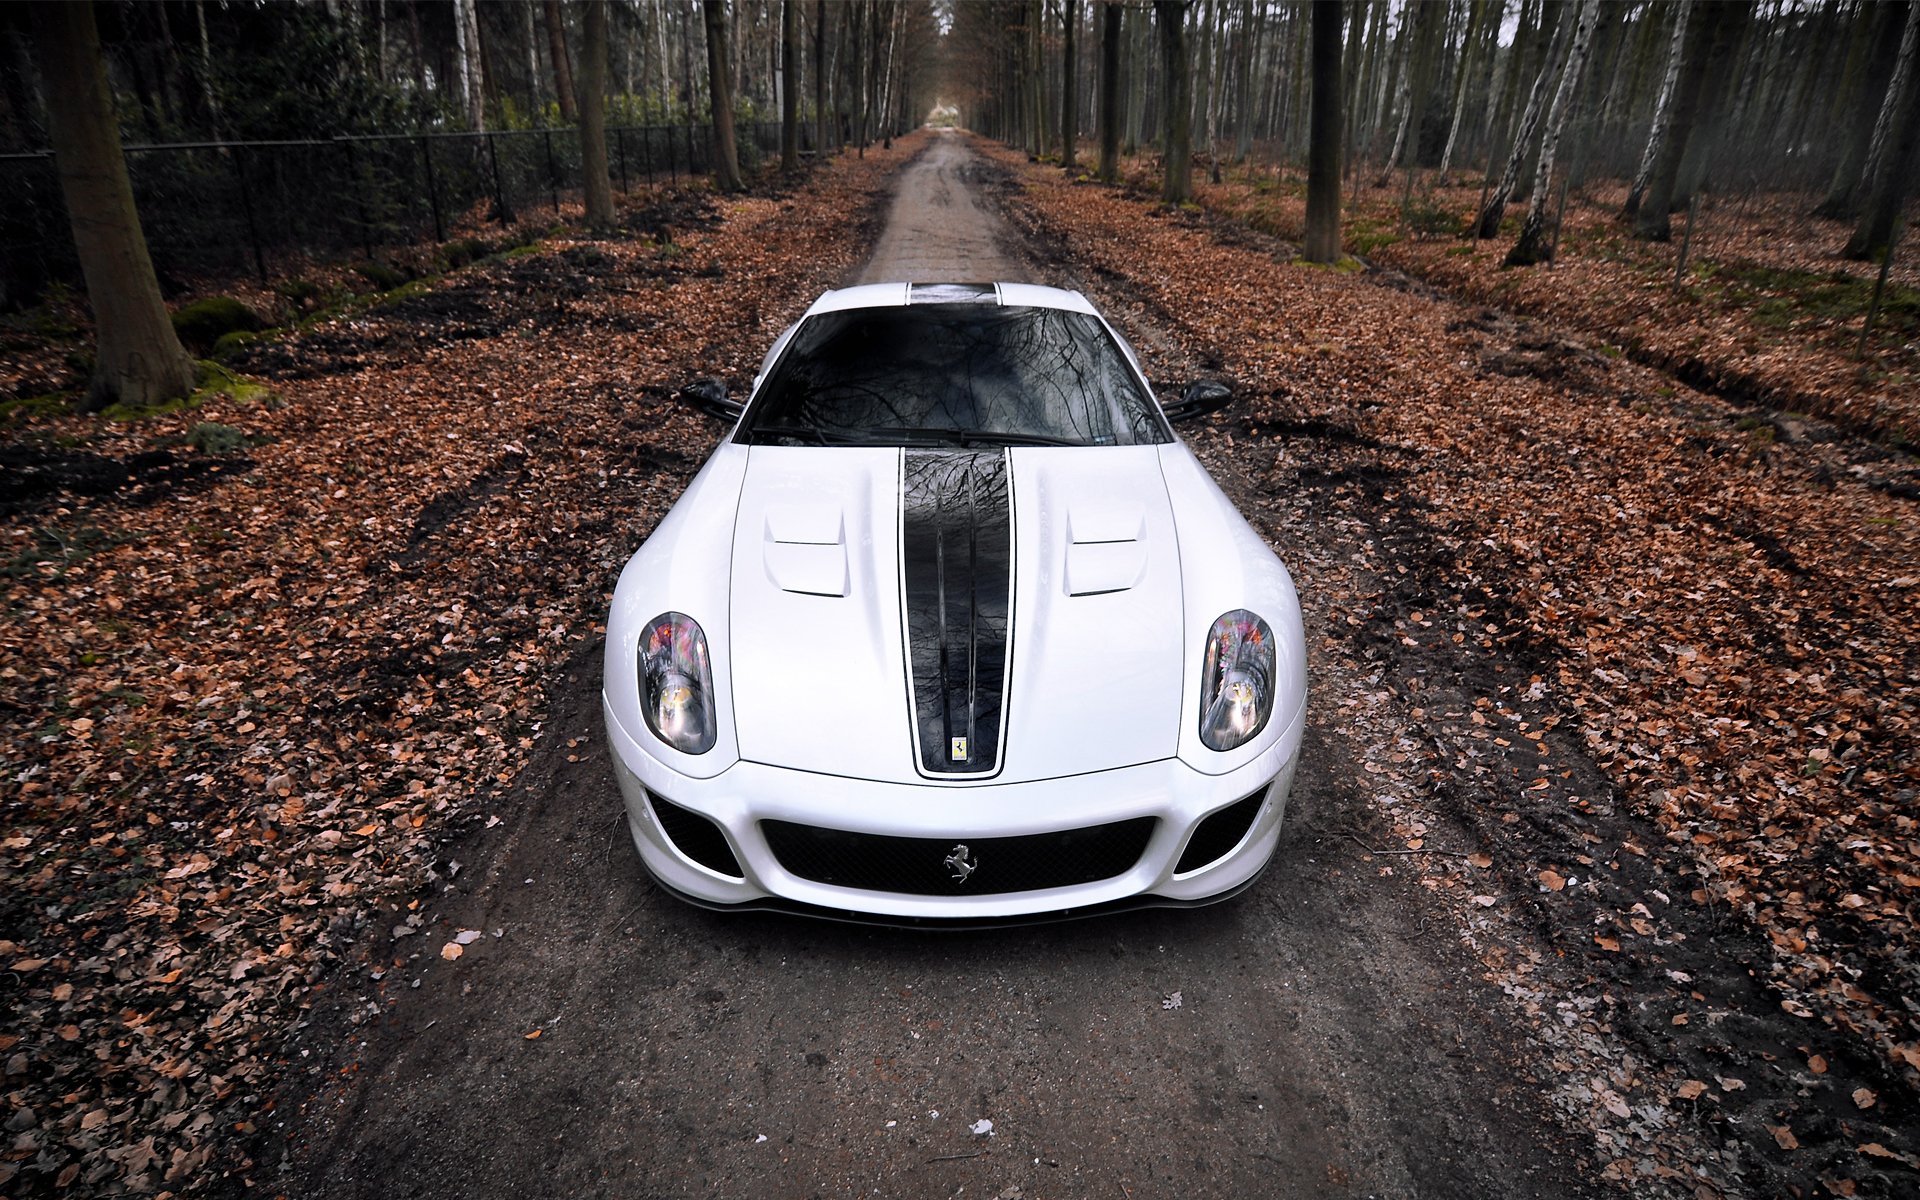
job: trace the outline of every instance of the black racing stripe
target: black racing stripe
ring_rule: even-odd
[[[1003,728],[1002,702],[1009,654],[1012,556],[1012,513],[1006,452],[907,449],[903,452],[902,545],[909,671],[913,687],[918,758],[922,769],[931,774],[990,774],[999,768]],[[964,754],[955,755],[956,739],[964,739]]]

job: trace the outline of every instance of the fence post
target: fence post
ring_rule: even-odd
[[[558,176],[554,157],[551,130],[547,129],[543,131],[552,205],[557,218],[559,211],[559,203],[557,191]]]
[[[250,191],[241,159],[241,148],[237,145],[229,145],[229,161],[233,168],[237,181],[259,282],[264,286],[267,280],[264,264],[259,232],[250,195]]]
[[[650,144],[651,140],[651,126],[641,126],[643,167],[647,180],[648,186],[651,187],[654,181]]]
[[[418,140],[423,158],[428,194],[437,242],[444,242],[446,238],[444,223],[438,193],[431,152],[431,139],[423,135]]]
[[[491,131],[487,131],[485,137],[496,200],[496,209],[499,222],[503,227],[512,223],[513,215],[505,195],[498,163],[495,142],[495,134]]]
[[[618,166],[622,193],[626,195],[629,191],[624,143],[624,129],[620,127],[615,127]]]

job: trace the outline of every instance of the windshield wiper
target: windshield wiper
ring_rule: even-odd
[[[1022,445],[1045,446],[1077,446],[1086,444],[1076,440],[1049,435],[994,431],[933,428],[873,428],[862,431],[865,436],[894,440],[895,444],[921,446],[1011,446]]]
[[[754,427],[749,432],[757,443],[761,437],[792,438],[805,444],[830,445],[863,444],[862,436],[852,432],[828,431],[813,426],[779,424]]]

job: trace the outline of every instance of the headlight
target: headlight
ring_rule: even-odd
[[[716,734],[712,678],[707,644],[701,627],[692,618],[677,612],[666,612],[650,621],[637,651],[643,713],[651,731],[669,745],[687,754],[702,754],[713,747]]]
[[[1271,713],[1273,700],[1272,685],[1275,663],[1272,633],[1263,619],[1246,610],[1233,610],[1219,617],[1209,633],[1203,666],[1200,732],[1204,745],[1216,751],[1228,751],[1246,742],[1261,732]]]

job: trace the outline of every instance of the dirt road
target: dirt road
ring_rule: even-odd
[[[300,1038],[294,1086],[260,1122],[285,1157],[265,1160],[261,1186],[289,1197],[806,1196],[1570,1196],[1590,1186],[1555,1125],[1509,1004],[1460,945],[1448,914],[1400,858],[1369,857],[1364,847],[1380,782],[1358,764],[1389,732],[1357,720],[1348,698],[1365,684],[1316,659],[1317,720],[1310,725],[1287,830],[1272,869],[1238,901],[1198,912],[1132,914],[1059,926],[952,935],[879,931],[765,916],[723,917],[685,907],[650,886],[627,839],[599,725],[597,646],[576,658],[508,809],[519,814],[454,853],[464,863],[451,890],[422,908],[422,931],[393,942],[405,968],[343,980]],[[959,139],[939,139],[909,170],[865,278],[1045,277],[969,178],[979,167]],[[455,962],[438,953],[458,928],[481,932]]]
[[[857,283],[1001,281],[1042,282],[1022,255],[1014,236],[977,185],[984,166],[959,132],[943,130],[901,175],[885,226]]]

